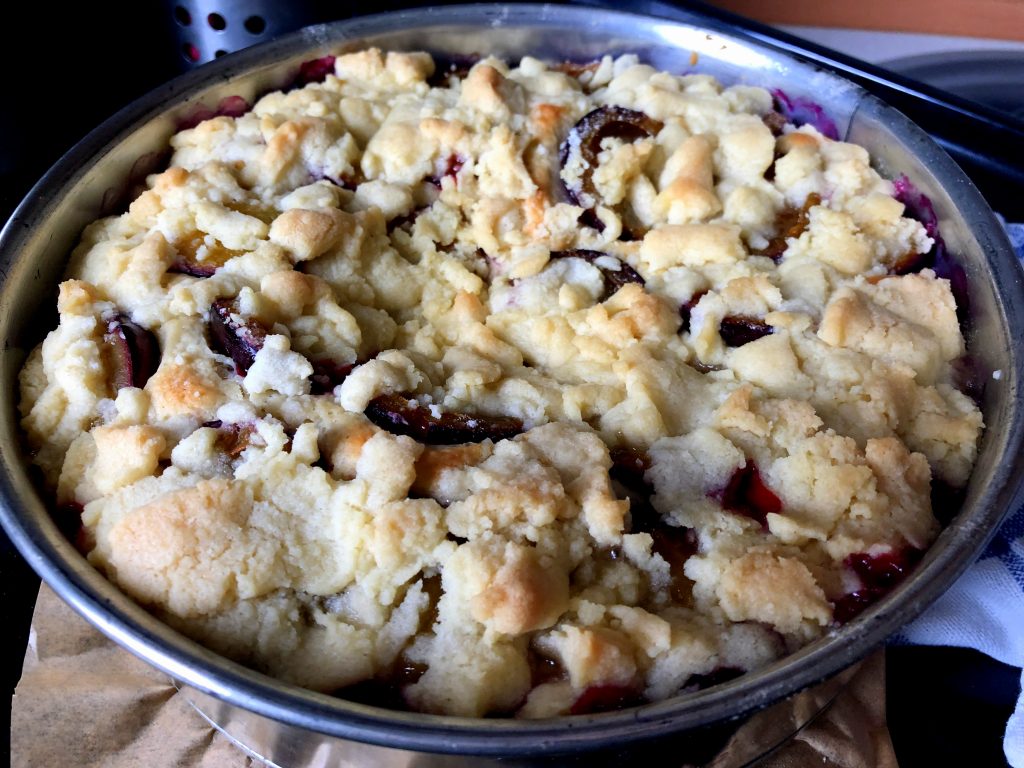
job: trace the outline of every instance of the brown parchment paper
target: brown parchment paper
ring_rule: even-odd
[[[162,673],[139,660],[110,641],[71,610],[44,584],[37,600],[23,672],[12,705],[11,732],[11,764],[13,768],[137,768],[247,768],[264,765],[250,758],[197,714]],[[783,747],[757,764],[761,768],[898,768],[885,722],[884,655],[880,652],[864,662],[828,709]],[[728,747],[712,765],[727,765],[730,751]],[[756,719],[743,728],[754,729],[771,724]]]

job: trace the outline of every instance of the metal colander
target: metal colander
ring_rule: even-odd
[[[308,25],[368,14],[420,7],[431,7],[460,4],[460,0],[443,0],[427,3],[416,0],[382,0],[369,4],[358,4],[334,0],[168,0],[164,5],[164,19],[172,30],[176,47],[175,58],[180,71],[189,70],[222,56],[301,28]]]
[[[173,0],[165,4],[168,21],[174,29],[179,68],[190,69],[230,53],[310,24],[350,15],[342,3],[332,4],[307,0],[289,0],[285,2],[270,0]]]

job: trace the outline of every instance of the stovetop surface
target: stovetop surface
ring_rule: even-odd
[[[0,222],[5,218],[45,170],[86,133],[130,101],[179,73],[182,64],[170,17],[172,4],[114,2],[106,4],[70,4],[57,10],[49,4],[23,4],[24,20],[15,32],[37,40],[31,49],[15,44],[0,50],[0,64],[8,75],[5,119],[0,119]],[[1019,671],[968,649],[897,647],[887,650],[887,699],[890,730],[901,766],[965,765],[1006,766],[1001,747],[1002,729],[1013,708],[1018,692]],[[12,695],[19,676],[39,580],[0,532],[0,611],[13,637],[1,667],[6,693]],[[997,211],[1003,203],[1020,202],[1001,190],[998,180],[982,189]],[[0,746],[9,758],[9,708],[5,708]],[[372,10],[408,7],[417,3],[383,2]],[[614,4],[625,11],[635,4],[628,2]],[[336,4],[338,18],[345,15],[345,6]]]

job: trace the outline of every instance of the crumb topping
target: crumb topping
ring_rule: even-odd
[[[784,121],[764,89],[660,72],[629,54],[583,67],[485,58],[463,72],[437,73],[428,55],[369,50],[337,56],[322,81],[265,95],[245,115],[213,117],[172,137],[172,161],[123,214],[90,224],[71,259],[58,299],[59,322],[21,370],[22,425],[59,505],[80,505],[88,559],[120,588],[179,630],[231,658],[296,684],[352,697],[387,689],[393,705],[446,715],[548,717],[659,700],[759,667],[818,637],[883,592],[863,579],[873,562],[910,562],[938,536],[930,489],[966,485],[983,426],[980,410],[955,384],[965,349],[951,286],[931,269],[905,269],[934,244],[860,148]]]

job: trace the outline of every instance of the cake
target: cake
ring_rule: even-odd
[[[181,632],[226,656],[290,683],[362,701],[444,715],[545,717],[613,709],[675,696],[757,669],[819,638],[878,600],[911,568],[941,530],[930,496],[964,488],[976,457],[983,416],[962,384],[965,350],[954,289],[936,264],[939,232],[906,206],[900,185],[877,174],[865,149],[839,140],[831,123],[798,125],[785,95],[749,85],[724,86],[708,75],[660,72],[629,54],[581,65],[485,58],[465,67],[435,63],[428,54],[367,50],[310,62],[292,89],[264,95],[247,111],[211,117],[174,135],[170,163],[122,213],[88,226],[58,290],[59,321],[21,371],[22,426],[57,508],[81,521],[76,541],[89,560],[123,591]]]

